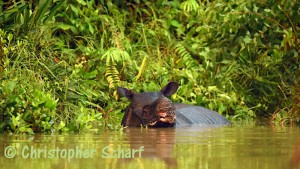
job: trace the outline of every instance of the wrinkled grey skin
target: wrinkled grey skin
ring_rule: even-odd
[[[171,127],[181,125],[192,125],[196,124],[201,125],[230,125],[231,123],[225,118],[216,112],[203,107],[184,104],[174,104],[168,97],[175,93],[179,87],[177,82],[169,82],[161,91],[155,92],[150,92],[136,93],[131,90],[122,87],[118,87],[118,92],[120,95],[130,99],[131,103],[127,108],[121,123],[123,127],[124,126],[135,127],[141,126],[160,127]]]

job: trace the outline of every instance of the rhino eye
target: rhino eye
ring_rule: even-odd
[[[146,105],[147,106],[144,106],[142,110],[144,115],[145,115],[149,114],[151,109],[150,106]]]

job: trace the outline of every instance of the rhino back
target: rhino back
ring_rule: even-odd
[[[195,106],[184,104],[175,104],[176,112],[176,125],[192,125],[196,124],[201,125],[230,125],[231,123],[225,118],[216,112],[206,108],[199,106]]]

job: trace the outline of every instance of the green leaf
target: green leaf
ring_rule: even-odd
[[[171,20],[171,25],[175,27],[180,27],[182,25],[176,20]]]
[[[31,129],[33,128],[27,127],[25,131],[29,134],[34,134],[33,130]]]
[[[11,93],[12,93],[16,85],[16,82],[12,81],[9,81],[7,85],[8,92]]]
[[[88,27],[89,31],[93,34],[95,31],[91,23],[88,23]]]
[[[60,123],[57,129],[59,130],[64,128],[66,126],[65,122],[61,121],[60,122]]]
[[[244,43],[248,44],[252,42],[252,39],[248,36],[247,36],[243,38]]]
[[[87,5],[87,3],[83,0],[77,0],[78,3],[82,5]]]
[[[60,0],[60,1],[55,7],[51,9],[49,14],[48,15],[44,20],[44,22],[48,20],[49,19],[51,19],[58,10],[66,1],[67,0]]]
[[[38,6],[35,10],[33,16],[33,21],[31,21],[31,27],[36,25],[40,23],[38,22],[41,22],[42,18],[45,14],[50,6],[50,5],[52,2],[52,0],[43,0],[42,2],[41,0]]]
[[[272,11],[271,10],[267,8],[263,10],[268,13]]]
[[[79,12],[78,8],[71,4],[70,7],[71,9],[75,14],[77,17]]]
[[[57,101],[59,100],[54,100],[50,99],[52,100],[48,99],[50,100],[46,100],[44,107],[45,107],[51,110],[55,110],[57,105]]]
[[[84,78],[89,79],[95,78],[97,76],[98,72],[97,70],[93,70],[95,71],[85,73],[83,74]]]
[[[253,11],[256,12],[258,12],[258,8],[259,9],[254,3]]]
[[[9,33],[7,39],[8,37],[9,44],[11,42],[13,38],[13,34]]]
[[[62,23],[63,24],[59,24],[58,27],[64,30],[69,30],[69,29],[73,30],[76,29],[74,26]]]
[[[219,104],[218,112],[222,114],[227,108],[222,102],[221,104]]]

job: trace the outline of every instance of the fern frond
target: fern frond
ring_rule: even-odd
[[[182,43],[179,43],[174,46],[175,50],[176,53],[178,54],[180,58],[177,59],[176,64],[180,62],[182,62],[187,66],[185,67],[189,67],[193,65],[195,61],[192,56],[188,50]]]
[[[106,59],[106,64],[110,64],[111,61],[114,64],[121,62],[128,61],[130,61],[130,57],[128,53],[126,51],[116,48],[111,48],[109,49],[105,52],[101,58],[102,60]]]
[[[181,43],[177,43],[179,44],[175,45],[175,51],[178,55],[179,54],[180,57],[184,58],[189,57],[187,58],[192,58],[191,54],[190,54],[186,48]]]
[[[109,84],[109,88],[113,88],[114,87],[119,83],[120,79],[119,72],[116,66],[118,63],[122,63],[126,61],[129,61],[130,63],[130,58],[129,54],[125,51],[117,48],[110,48],[105,52],[101,58],[101,60],[106,60],[106,66],[105,75],[106,79]]]
[[[197,10],[199,7],[199,5],[196,0],[189,0],[182,2],[180,6],[183,11],[186,12],[197,11]]]
[[[119,71],[117,69],[115,65],[111,64],[112,65],[107,65],[105,72],[105,76],[107,81],[109,85],[109,88],[112,88],[116,86],[120,81]]]

